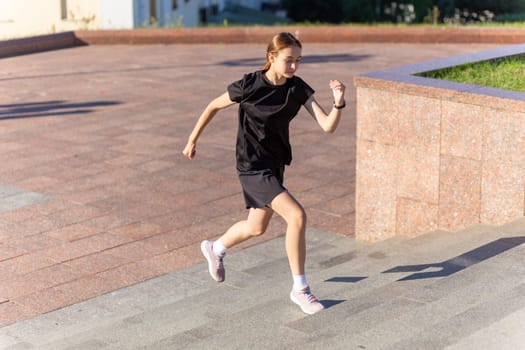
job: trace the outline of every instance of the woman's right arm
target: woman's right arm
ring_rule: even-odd
[[[192,132],[189,137],[186,145],[182,153],[190,159],[194,158],[196,151],[196,143],[207,124],[209,123],[219,110],[224,109],[236,103],[230,100],[229,92],[225,92],[225,93],[211,101],[202,113],[197,122]]]

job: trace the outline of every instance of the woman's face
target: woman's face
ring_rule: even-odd
[[[270,54],[270,61],[272,62],[272,66],[275,72],[284,77],[289,78],[293,77],[299,66],[301,55],[302,49],[296,46],[293,46],[282,49],[276,54]]]

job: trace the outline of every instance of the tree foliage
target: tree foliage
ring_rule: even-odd
[[[457,16],[458,12],[467,13],[481,13],[488,10],[495,15],[525,12],[525,0],[520,0],[281,0],[282,7],[287,10],[289,18],[298,22],[325,22],[330,23],[353,22],[407,22],[414,23],[426,21],[431,14],[434,7],[438,10],[440,20]]]
[[[365,0],[355,0],[351,1],[344,1],[342,9],[343,15],[343,20],[347,22],[372,22],[377,21],[377,18],[381,11],[381,1]]]
[[[287,11],[288,15],[292,20],[297,21],[320,22],[338,23],[344,20],[342,8],[344,0],[281,0],[281,4]]]
[[[463,9],[480,12],[485,10],[489,10],[497,15],[510,13],[521,12],[525,11],[525,1],[521,0],[455,0],[455,7],[463,10]]]

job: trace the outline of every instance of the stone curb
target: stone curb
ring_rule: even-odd
[[[164,29],[121,30],[99,31],[78,31],[74,33],[82,41],[88,44],[183,44],[197,43],[201,44],[214,43],[266,43],[275,33],[284,31],[294,33],[304,42],[317,43],[395,42],[416,43],[499,43],[504,44],[525,42],[525,29],[475,28],[407,27],[331,26],[314,26],[310,27],[290,26],[280,27],[244,27],[222,28]]]
[[[77,37],[74,32],[65,32],[63,33],[37,36],[19,39],[15,39],[3,41],[0,41],[0,58],[3,58],[46,51],[55,50],[84,45]]]

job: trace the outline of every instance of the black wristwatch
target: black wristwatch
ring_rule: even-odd
[[[342,109],[346,107],[346,103],[344,99],[343,101],[343,104],[339,106],[335,105],[335,103],[334,101],[333,107],[336,109]]]

